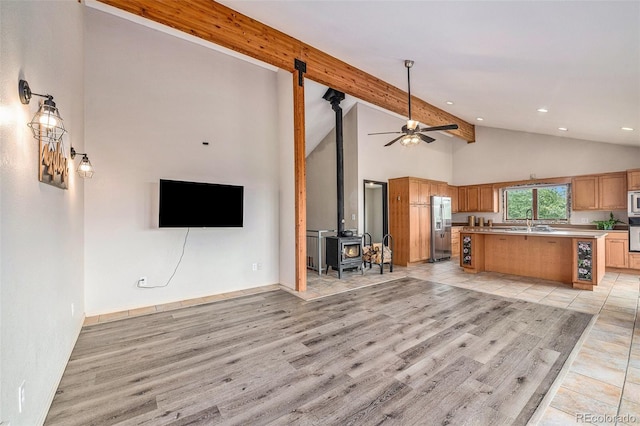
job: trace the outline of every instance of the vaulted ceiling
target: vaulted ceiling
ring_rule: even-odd
[[[412,69],[412,94],[468,122],[478,125],[627,145],[640,146],[640,1],[284,1],[220,0],[223,4],[317,48],[406,91],[406,71],[402,60],[413,59],[416,63]],[[621,130],[624,126],[635,130]],[[544,107],[548,112],[537,112]]]

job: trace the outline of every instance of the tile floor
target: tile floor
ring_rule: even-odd
[[[307,276],[307,292],[298,294],[282,286],[275,285],[134,310],[87,318],[84,324],[90,324],[210,302],[259,292],[284,289],[307,301],[408,276],[488,293],[597,314],[594,324],[587,334],[582,346],[567,370],[549,404],[539,420],[538,425],[596,424],[623,425],[640,424],[640,310],[638,306],[640,299],[640,275],[608,272],[594,291],[575,290],[564,284],[544,280],[493,273],[467,274],[462,271],[455,261],[407,267],[394,266],[394,272],[390,274],[387,267],[381,275],[377,266],[366,270],[363,276],[360,272],[346,272],[340,281],[334,271],[322,276],[310,271]]]

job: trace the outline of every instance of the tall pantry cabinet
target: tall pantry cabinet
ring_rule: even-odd
[[[389,179],[389,222],[390,232],[393,237],[394,245],[394,263],[405,266],[411,263],[424,262],[430,258],[430,229],[431,213],[430,208],[431,182],[423,179],[408,177]]]

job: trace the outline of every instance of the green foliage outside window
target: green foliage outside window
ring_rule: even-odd
[[[533,211],[531,217],[536,220],[568,220],[568,185],[542,186],[519,188],[509,188],[505,189],[504,194],[506,202],[506,220],[522,220],[526,219],[528,210]]]

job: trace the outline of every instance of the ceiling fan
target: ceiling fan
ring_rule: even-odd
[[[399,134],[401,135],[384,145],[385,147],[393,144],[398,141],[404,146],[416,145],[421,141],[428,143],[435,141],[435,139],[429,136],[422,134],[424,132],[446,130],[453,130],[458,129],[458,124],[453,124],[419,128],[419,122],[411,119],[411,102],[410,79],[410,69],[415,62],[411,60],[405,60],[404,63],[407,69],[408,85],[408,117],[407,124],[402,127],[400,132],[391,132],[371,133],[368,135],[395,134]]]

